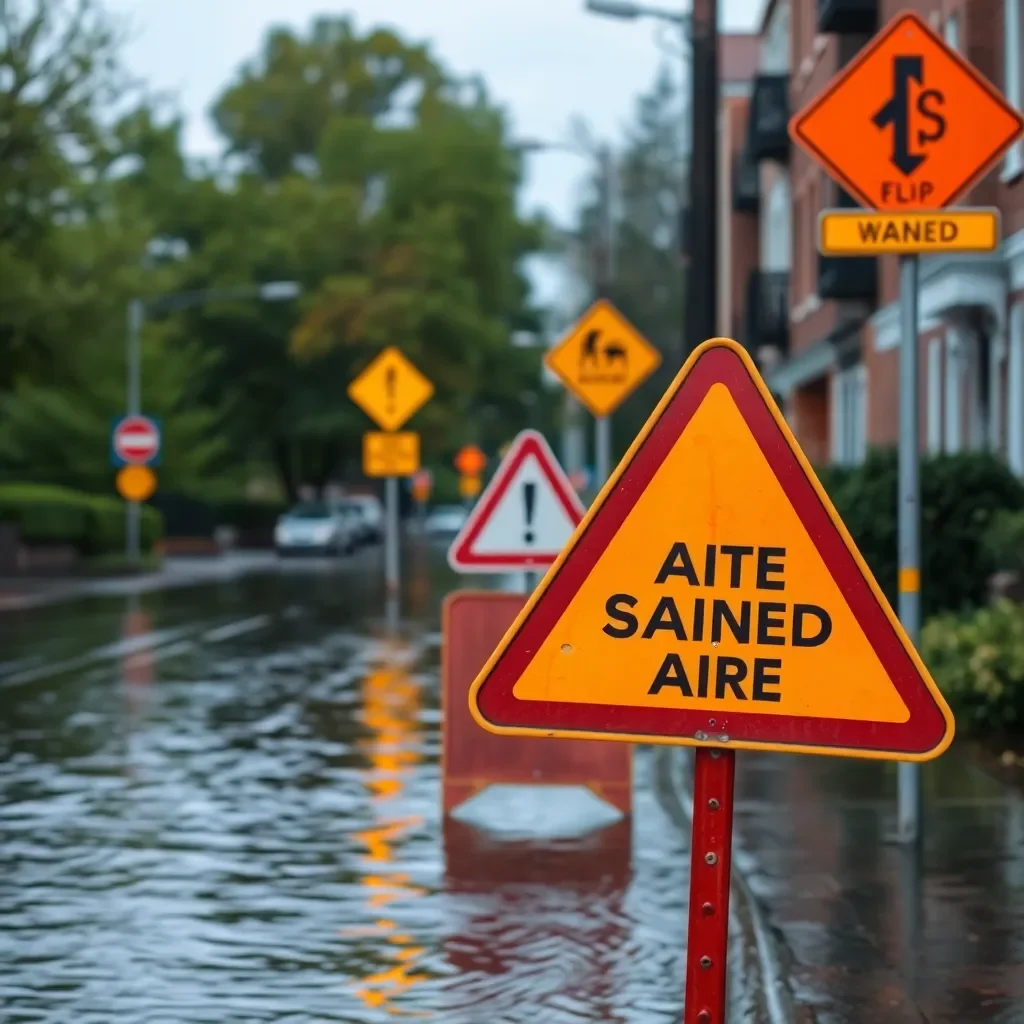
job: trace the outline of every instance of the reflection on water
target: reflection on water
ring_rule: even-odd
[[[639,754],[634,821],[574,840],[498,842],[464,825],[440,823],[436,632],[405,620],[399,633],[373,637],[353,587],[291,577],[143,601],[141,606],[92,603],[83,629],[68,610],[22,621],[24,642],[5,651],[0,676],[0,999],[4,1024],[247,1024],[255,1022],[379,1022],[407,1016],[450,1024],[511,1021],[676,1023],[681,1007],[687,878],[685,844],[669,826],[649,788],[645,754]]]

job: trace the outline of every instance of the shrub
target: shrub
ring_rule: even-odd
[[[84,555],[94,555],[123,550],[125,541],[125,504],[116,498],[86,494],[66,488],[48,485],[11,483],[0,485],[0,520],[12,522],[18,526],[20,538],[28,544],[70,544]],[[149,550],[162,533],[162,518],[157,511],[143,506],[141,521],[141,539],[144,550]]]
[[[986,453],[967,453],[924,458],[921,469],[922,601],[924,616],[944,611],[957,611],[977,606],[986,600],[988,580],[998,567],[985,540],[991,524],[999,511],[1024,511],[1024,486],[1000,459]],[[895,604],[897,573],[897,456],[894,450],[875,450],[860,467],[823,469],[818,475],[886,595]]]
[[[997,569],[1013,571],[1024,575],[1024,511],[1015,512],[1004,510],[996,514],[984,536],[984,548]]]
[[[1024,605],[1004,599],[965,616],[943,615],[931,619],[922,630],[921,652],[939,686],[949,701],[959,725],[970,731],[1018,731],[1024,728]]]

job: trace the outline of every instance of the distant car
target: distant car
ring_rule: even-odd
[[[446,536],[455,536],[462,528],[466,521],[468,514],[463,507],[454,505],[448,506],[439,506],[430,511],[427,515],[424,522],[424,532],[429,536],[441,537]]]
[[[343,501],[346,507],[355,509],[360,517],[361,521],[361,529],[364,534],[364,543],[378,543],[383,539],[384,529],[384,515],[382,506],[378,498],[373,495],[349,495]]]
[[[351,517],[342,511],[337,504],[323,501],[303,501],[279,518],[275,527],[274,536],[275,549],[280,556],[299,554],[318,554],[331,555],[352,553],[357,546],[356,527]]]

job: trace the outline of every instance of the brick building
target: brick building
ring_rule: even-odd
[[[750,49],[749,36],[723,36],[723,81],[720,120],[721,172],[719,329],[749,346],[812,462],[857,462],[871,445],[894,445],[898,426],[898,268],[896,258],[821,257],[815,248],[818,211],[857,204],[790,141],[786,132],[790,113],[803,107],[855,55],[877,29],[902,9],[913,8],[1020,107],[1024,98],[1021,0],[768,0],[745,77],[728,61],[729,50]],[[922,258],[920,287],[921,442],[927,451],[993,450],[1005,457],[1016,472],[1024,476],[1024,146],[1018,142],[994,171],[963,199],[965,205],[997,206],[1002,212],[1004,240],[998,252],[983,256],[950,255]]]

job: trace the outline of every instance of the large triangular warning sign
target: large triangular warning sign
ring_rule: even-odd
[[[546,568],[553,563],[583,517],[584,510],[575,491],[559,465],[543,435],[532,429],[518,434],[449,550],[449,562],[455,570],[465,572],[504,572]]]
[[[712,339],[694,351],[567,545],[471,687],[470,706],[478,722],[489,731],[912,760],[934,758],[949,745],[955,728],[951,713],[843,525],[746,352],[731,339]]]

